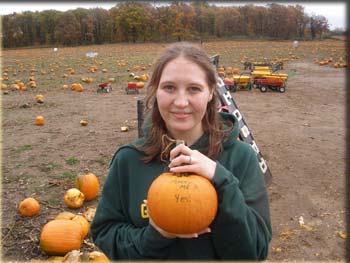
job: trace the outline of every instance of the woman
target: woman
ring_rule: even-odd
[[[106,180],[91,229],[92,236],[96,245],[112,260],[134,260],[138,259],[183,260],[264,260],[267,256],[269,243],[271,239],[271,230],[268,197],[264,179],[254,150],[247,144],[237,139],[239,133],[237,120],[230,114],[217,112],[218,95],[216,90],[217,74],[209,59],[201,48],[182,42],[172,45],[157,59],[147,90],[146,105],[149,111],[148,117],[144,124],[144,136],[133,143],[119,148],[111,162],[109,174]],[[147,197],[148,188],[156,177],[166,170],[173,172],[193,172],[205,177],[211,181],[217,192],[218,198],[218,212],[212,224],[198,233],[179,235],[168,233],[157,226],[148,215],[144,201]],[[177,139],[183,140],[187,143],[172,147],[171,142]]]

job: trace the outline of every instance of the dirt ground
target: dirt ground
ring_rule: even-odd
[[[339,234],[346,231],[345,186],[345,112],[346,106],[345,95],[345,70],[319,66],[308,62],[299,60],[285,64],[285,70],[296,69],[296,75],[290,78],[285,93],[270,91],[263,93],[256,89],[231,93],[245,119],[271,171],[273,179],[268,188],[270,200],[273,234],[268,261],[343,261],[345,257],[345,248],[346,240]],[[95,173],[103,185],[108,169],[108,164],[113,154],[119,146],[138,137],[136,101],[144,97],[145,90],[141,90],[140,94],[126,94],[123,87],[114,87],[112,92],[97,94],[95,88],[81,93],[58,89],[47,90],[42,92],[46,99],[44,104],[34,103],[35,92],[10,91],[8,95],[2,95],[2,262],[11,261],[27,261],[33,259],[44,259],[48,257],[39,249],[39,237],[43,225],[62,211],[82,212],[89,206],[97,205],[98,200],[87,203],[81,209],[75,210],[68,209],[63,202],[63,196],[66,190],[74,186],[74,177],[86,168]],[[29,195],[38,199],[41,205],[41,212],[33,218],[25,218],[19,215],[17,208],[20,201]],[[35,116],[45,113],[46,124],[40,127],[34,125]],[[82,250],[89,251],[94,249],[90,236],[82,245]],[[81,119],[87,119],[89,123],[85,128],[79,124]],[[129,132],[120,132],[120,126],[129,125]],[[304,228],[299,225],[300,216],[304,221]]]

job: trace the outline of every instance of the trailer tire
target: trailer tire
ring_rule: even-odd
[[[265,86],[261,86],[260,89],[260,91],[264,93],[267,92],[267,87]]]
[[[280,87],[279,90],[279,92],[284,93],[285,91],[285,87]]]

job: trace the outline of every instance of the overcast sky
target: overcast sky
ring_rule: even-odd
[[[51,2],[29,2],[0,2],[0,15],[11,14],[9,13],[17,12],[17,13],[25,11],[41,11],[51,9],[62,11],[66,11],[70,9],[75,9],[79,7],[86,8],[90,8],[99,7],[109,9],[114,6],[115,6],[116,2],[58,2],[49,3]],[[301,5],[305,7],[305,12],[309,15],[322,15],[327,18],[331,29],[340,28],[346,28],[346,7],[347,9],[346,1],[328,2],[314,2],[297,2]],[[295,2],[282,2],[283,4],[294,5],[297,3]],[[248,2],[254,4],[263,4],[265,2]],[[158,2],[156,1],[151,1],[151,3]],[[212,1],[208,1],[209,3],[213,3]]]

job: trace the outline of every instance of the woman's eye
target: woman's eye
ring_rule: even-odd
[[[170,91],[174,90],[174,86],[170,85],[166,85],[162,87],[163,90]]]
[[[201,88],[194,86],[192,87],[190,87],[190,91],[193,92],[200,92],[201,90]]]

